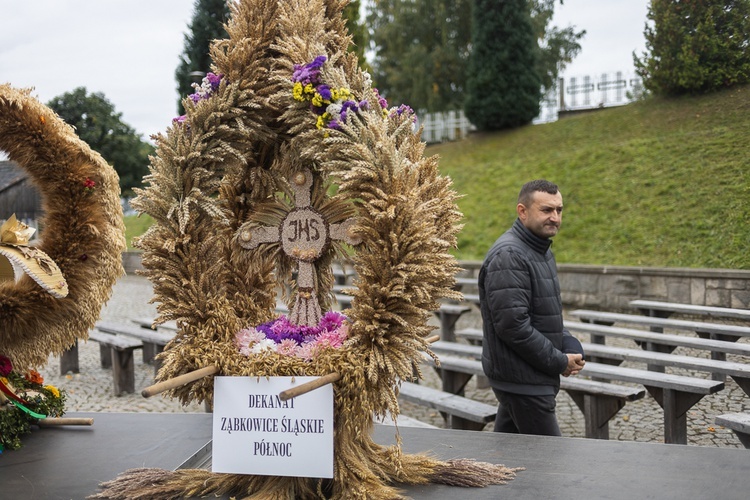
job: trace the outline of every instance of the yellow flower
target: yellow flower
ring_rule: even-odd
[[[323,99],[322,95],[316,92],[314,96],[311,101],[312,105],[318,107],[322,107],[323,103]]]
[[[340,89],[339,90],[339,95],[340,99],[344,100],[349,98],[351,96],[351,92],[346,88],[342,88]]]
[[[313,95],[315,92],[314,88],[312,84],[308,84],[304,86],[304,93],[309,95]]]
[[[303,92],[303,87],[301,83],[300,82],[296,82],[293,87],[293,98],[298,101],[304,101]]]
[[[51,385],[47,385],[43,387],[51,393],[55,398],[59,398],[60,397],[60,393],[58,389],[55,387]]]

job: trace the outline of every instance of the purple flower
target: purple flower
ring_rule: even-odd
[[[210,85],[211,89],[211,91],[216,91],[220,85],[221,80],[223,76],[223,75],[219,74],[219,75],[209,72],[205,77],[208,81]]]
[[[315,58],[312,62],[302,65],[295,64],[292,79],[293,82],[299,82],[304,85],[311,84],[316,87],[319,83],[320,69],[327,59],[323,54]]]
[[[381,107],[381,108],[386,109],[388,108],[388,104],[386,99],[380,96],[379,92],[377,88],[372,89],[376,96]]]
[[[332,98],[332,96],[331,91],[329,86],[325,84],[320,84],[316,89],[316,90],[321,96],[324,100],[329,100],[329,102]]]

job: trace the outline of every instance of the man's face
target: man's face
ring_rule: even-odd
[[[563,205],[562,196],[559,191],[553,195],[545,192],[537,191],[532,194],[532,201],[528,207],[519,203],[517,206],[517,211],[519,218],[526,228],[536,235],[542,238],[550,238],[556,235],[559,230],[561,224]]]

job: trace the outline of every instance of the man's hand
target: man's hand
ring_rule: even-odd
[[[566,377],[573,375],[577,375],[580,371],[584,367],[585,363],[581,354],[565,354],[568,358],[568,364],[565,371],[561,374]]]

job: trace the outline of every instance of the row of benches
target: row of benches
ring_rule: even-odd
[[[726,353],[750,355],[750,344],[732,342],[743,336],[750,335],[750,329],[742,326],[656,318],[579,310],[571,314],[592,321],[627,321],[656,329],[673,328],[698,332],[698,338],[582,322],[567,322],[566,326],[573,332],[591,335],[592,343],[584,345],[589,361],[583,373],[596,380],[637,383],[644,385],[664,410],[665,442],[686,443],[686,412],[705,395],[721,390],[726,376],[731,376],[745,392],[750,394],[750,370],[745,363],[726,362]],[[638,399],[637,394],[616,395],[610,384],[595,388],[583,387],[564,387],[581,378],[563,379],[563,389],[567,390],[584,413],[587,437],[605,437],[608,433],[604,424],[629,400]],[[444,390],[462,394],[462,388],[471,376],[481,374],[479,363],[469,369],[467,360],[456,361],[442,354],[441,361]],[[717,418],[717,424],[733,429],[745,445],[749,430],[747,414],[726,414]],[[436,351],[441,349],[448,355],[468,355],[478,359],[480,348],[475,345],[458,344],[449,340],[435,345]],[[715,380],[663,374],[667,366],[710,372]],[[620,348],[603,345],[605,336],[632,338],[644,350]],[[678,346],[709,350],[712,354],[712,359],[669,354]],[[475,344],[481,343],[481,330],[468,328],[453,332],[443,338],[464,338]],[[647,363],[648,370],[636,370],[617,366],[624,361]],[[717,318],[721,308],[711,308],[710,315]],[[648,307],[648,303],[639,300],[638,307]],[[668,303],[655,303],[655,307],[668,307]],[[676,307],[677,312],[684,313],[685,307]],[[728,310],[734,316],[739,310]]]

